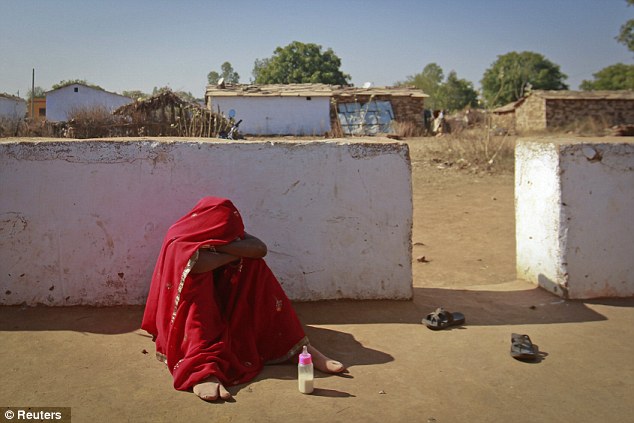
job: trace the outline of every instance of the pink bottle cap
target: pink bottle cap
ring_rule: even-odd
[[[307,352],[307,346],[303,346],[303,351],[299,356],[299,364],[304,365],[311,364],[312,362],[312,358],[311,354]]]

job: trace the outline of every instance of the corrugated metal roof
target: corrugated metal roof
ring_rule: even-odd
[[[223,88],[213,85],[208,85],[206,91],[206,96],[217,97],[246,96],[251,97],[325,97],[339,96],[343,97],[350,96],[350,97],[362,95],[380,95],[403,96],[423,98],[428,97],[422,90],[406,87],[376,87],[364,88],[350,87],[322,84],[277,84],[261,85],[225,84]]]

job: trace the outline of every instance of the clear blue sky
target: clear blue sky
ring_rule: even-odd
[[[429,63],[438,63],[447,75],[452,70],[478,88],[483,74],[499,56],[512,51],[533,51],[541,54],[561,68],[571,89],[577,89],[580,82],[605,67],[617,63],[634,64],[634,54],[614,39],[623,23],[634,17],[634,7],[628,7],[625,0],[278,0],[255,1],[235,0],[0,0],[0,91],[25,96],[31,85],[31,71],[36,68],[36,85],[48,90],[61,80],[84,79],[109,91],[139,90],[150,93],[154,87],[167,86],[203,97],[209,71],[219,71],[222,63],[229,60],[245,84],[251,81],[254,60],[271,57],[275,48],[296,41],[319,44],[325,49],[330,48],[342,59],[342,71],[349,74],[357,87],[368,81],[378,85],[391,85],[421,71]]]

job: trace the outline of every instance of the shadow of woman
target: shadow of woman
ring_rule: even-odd
[[[350,334],[329,329],[310,326],[305,326],[305,331],[311,343],[328,357],[342,362],[349,370],[355,366],[383,364],[395,360],[392,356],[386,353],[365,347]],[[297,364],[292,362],[265,366],[258,376],[247,384],[232,387],[232,394],[236,394],[241,390],[247,388],[250,384],[267,379],[274,379],[291,380],[297,378]],[[349,393],[328,389],[315,389],[314,395],[337,398],[354,397]],[[315,371],[315,379],[333,377],[354,378],[350,371],[335,375]]]

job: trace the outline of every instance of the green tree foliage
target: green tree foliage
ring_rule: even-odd
[[[618,63],[604,68],[598,72],[593,74],[594,80],[590,81],[585,79],[580,85],[581,90],[634,90],[634,65],[627,65],[622,63]]]
[[[31,99],[32,95],[32,93],[34,98],[38,98],[45,97],[46,93],[44,89],[42,87],[36,86],[35,85],[34,90],[29,89],[27,92],[27,99]]]
[[[557,90],[569,89],[563,81],[568,77],[561,72],[559,66],[548,60],[541,54],[526,51],[521,53],[511,52],[500,56],[485,72],[481,83],[483,96],[488,106],[494,107],[506,104],[517,100],[525,95],[529,89]]]
[[[330,48],[323,52],[320,45],[310,43],[306,44],[295,41],[285,47],[276,48],[272,57],[267,59],[259,59],[255,61],[253,72],[255,83],[262,84],[316,83],[321,83],[337,85],[349,85],[350,76],[340,71],[341,60]]]
[[[196,99],[191,92],[179,91],[173,91],[170,87],[164,86],[166,87],[154,87],[153,89],[152,96],[160,95],[164,92],[172,92],[176,95],[181,99],[185,101],[194,102],[196,101]]]
[[[75,84],[79,84],[84,85],[101,90],[103,90],[103,88],[95,84],[89,83],[85,80],[81,79],[76,79],[72,80],[63,80],[56,84],[52,85],[52,90],[54,90]]]
[[[456,71],[451,71],[447,77],[446,81],[438,87],[436,94],[439,104],[438,109],[444,109],[450,111],[454,111],[461,110],[467,107],[476,107],[478,104],[478,94],[474,89],[472,83],[462,79],[458,79]]]
[[[135,100],[144,99],[148,98],[150,95],[143,92],[139,90],[131,90],[129,91],[123,91],[122,94],[123,96],[128,97]]]
[[[619,34],[616,38],[618,42],[624,44],[630,51],[634,52],[634,19],[631,19],[621,26]],[[634,5],[634,0],[626,0],[629,6]]]
[[[215,86],[222,77],[225,82],[238,84],[240,78],[239,74],[234,70],[230,62],[226,61],[221,66],[221,73],[214,71],[209,72],[208,77],[208,83]]]
[[[422,72],[412,76],[408,76],[404,82],[397,83],[397,85],[406,86],[413,86],[421,90],[430,96],[426,101],[426,107],[433,109],[445,109],[451,111],[461,110],[467,107],[476,107],[478,94],[474,89],[472,83],[463,79],[459,79],[455,71],[450,72],[445,82],[443,82],[444,77],[444,73],[441,67],[435,63],[431,63],[426,65]]]
[[[408,76],[405,81],[396,83],[396,85],[405,86],[413,86],[421,90],[430,97],[426,99],[426,107],[434,109],[439,109],[441,108],[437,94],[438,90],[441,85],[444,78],[444,73],[441,67],[435,63],[429,63],[424,67],[422,72],[414,75]]]

